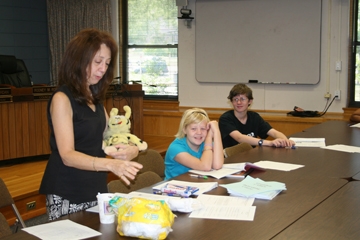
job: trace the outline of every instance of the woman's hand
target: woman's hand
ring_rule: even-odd
[[[138,156],[139,151],[138,147],[129,145],[122,144],[115,145],[115,147],[119,150],[116,152],[112,152],[108,154],[110,156],[114,158],[127,161],[131,161],[133,159]]]
[[[130,185],[130,183],[129,179],[131,180],[135,179],[135,177],[137,173],[143,166],[139,163],[131,161],[122,161],[114,160],[111,162],[110,171],[112,172],[116,175],[123,181],[128,185]]]

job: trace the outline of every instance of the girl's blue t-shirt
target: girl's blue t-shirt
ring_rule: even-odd
[[[186,137],[184,137],[180,139],[177,138],[170,144],[165,156],[165,180],[172,178],[187,172],[191,169],[179,163],[175,160],[175,156],[180,153],[182,152],[186,152],[195,157],[200,159],[203,151],[204,145],[204,143],[201,144],[198,152],[193,151],[188,145],[186,139]]]

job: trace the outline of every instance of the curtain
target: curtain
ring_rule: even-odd
[[[96,28],[111,32],[111,5],[110,0],[47,0],[47,14],[48,22],[49,42],[50,52],[51,82],[50,80],[51,85],[57,85],[57,75],[59,66],[66,47],[69,41],[81,30],[85,28]]]

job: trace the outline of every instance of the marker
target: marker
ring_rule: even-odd
[[[191,177],[201,178],[206,179],[209,177],[201,175],[190,174]]]
[[[291,146],[284,147],[287,149],[296,149],[296,146],[294,145],[290,147]]]

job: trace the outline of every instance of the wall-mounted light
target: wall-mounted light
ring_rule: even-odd
[[[178,6],[182,6],[180,13],[182,14],[180,18],[179,16],[178,19],[182,19],[186,21],[185,22],[186,26],[190,28],[191,26],[191,21],[195,18],[190,16],[192,12],[191,9],[187,9],[188,1],[189,0],[176,0],[176,5]]]

